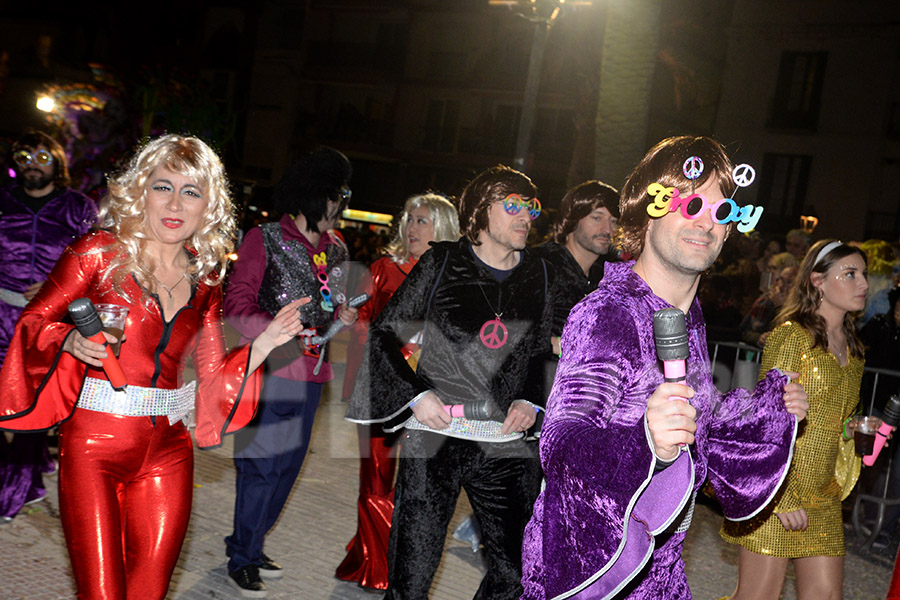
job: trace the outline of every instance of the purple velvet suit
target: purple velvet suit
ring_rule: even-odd
[[[67,245],[88,231],[96,219],[97,208],[93,200],[76,191],[67,189],[51,199],[36,213],[17,200],[12,193],[16,186],[0,188],[0,288],[21,294],[33,283],[45,280]],[[39,498],[45,494],[40,471],[48,469],[52,464],[47,448],[46,435],[42,433],[32,434],[18,433],[9,445],[0,433],[0,517],[11,517],[17,514],[25,503]],[[5,359],[16,323],[24,308],[0,301],[0,366]]]
[[[704,321],[696,299],[686,318],[690,349],[687,384],[697,393],[690,403],[698,410],[696,440],[667,468],[660,470],[650,444],[644,413],[649,396],[664,381],[651,330],[654,311],[669,307],[632,270],[633,263],[609,264],[601,286],[572,310],[562,336],[562,354],[541,435],[540,450],[546,485],[535,505],[523,545],[523,599],[566,598],[691,598],[680,554],[697,492],[708,476],[728,519],[746,520],[767,505],[786,475],[796,432],[795,417],[784,410],[783,398],[784,375],[771,370],[752,394],[740,388],[722,396],[713,386]]]
[[[97,208],[93,200],[76,191],[69,189],[51,200],[36,213],[13,198],[12,191],[16,186],[0,188],[0,288],[21,293],[33,283],[45,280],[66,246],[88,231],[96,219]],[[5,357],[17,320],[23,309],[0,301],[0,365]]]

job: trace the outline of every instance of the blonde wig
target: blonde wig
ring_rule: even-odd
[[[433,221],[434,235],[434,242],[457,240],[460,236],[458,216],[456,207],[446,198],[434,193],[427,193],[412,196],[407,200],[391,241],[386,248],[386,253],[391,256],[394,262],[405,263],[410,259],[410,252],[406,232],[411,217],[410,212],[420,207],[427,208]]]
[[[146,252],[147,242],[145,204],[148,181],[155,169],[164,168],[195,181],[201,189],[207,204],[199,226],[186,244],[191,256],[188,272],[193,284],[201,280],[213,286],[221,283],[227,263],[227,255],[233,250],[236,225],[228,184],[223,165],[217,155],[208,145],[198,138],[169,134],[148,142],[139,149],[124,169],[108,180],[108,193],[101,203],[99,219],[100,228],[107,230],[116,237],[116,242],[105,251],[113,251],[115,256],[102,279],[111,281],[120,293],[123,278],[133,272],[150,291],[156,292],[155,280],[152,274],[156,266]]]

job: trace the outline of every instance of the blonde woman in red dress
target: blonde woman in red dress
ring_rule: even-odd
[[[361,283],[360,290],[369,293],[371,299],[359,308],[359,319],[353,330],[344,383],[344,398],[349,398],[353,391],[368,333],[368,325],[382,310],[432,241],[452,241],[460,238],[457,209],[448,199],[433,193],[411,196],[406,202],[394,238],[386,249],[386,254],[371,265],[370,276]],[[334,574],[339,579],[358,583],[363,588],[385,590],[388,583],[387,548],[394,503],[394,475],[396,468],[396,445],[401,432],[385,433],[380,426],[358,425],[361,462],[357,533],[347,546],[347,555]],[[408,361],[418,345],[413,341],[403,348]]]
[[[68,246],[36,296],[22,313],[0,375],[0,428],[21,431],[41,430],[60,424],[60,516],[79,599],[164,599],[186,532],[192,504],[193,442],[184,418],[193,409],[197,418],[194,436],[201,447],[218,447],[224,435],[244,427],[255,411],[261,379],[259,368],[272,349],[294,338],[303,329],[296,309],[310,299],[295,301],[284,307],[260,335],[244,346],[226,352],[222,319],[222,279],[234,232],[231,201],[223,166],[214,152],[198,138],[167,135],[143,145],[124,171],[109,180],[109,193],[101,205],[100,230],[83,236]],[[125,391],[114,391],[101,365],[111,348],[83,337],[66,318],[69,303],[84,296],[93,302],[126,305],[129,309],[118,359],[128,383]],[[198,382],[183,381],[187,359],[191,358]],[[104,333],[110,344],[117,339]]]

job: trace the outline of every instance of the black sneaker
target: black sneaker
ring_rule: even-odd
[[[268,594],[267,588],[260,578],[259,568],[255,565],[250,564],[228,573],[228,582],[245,598],[266,598]]]
[[[259,567],[259,573],[262,578],[267,579],[277,579],[283,577],[283,570],[282,566],[275,562],[264,553],[262,553],[261,560]]]

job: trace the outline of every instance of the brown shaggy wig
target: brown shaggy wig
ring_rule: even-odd
[[[736,187],[732,179],[733,164],[722,145],[717,141],[708,137],[680,136],[665,139],[655,145],[638,164],[627,179],[621,191],[618,245],[635,258],[641,254],[650,217],[646,209],[653,200],[646,190],[651,183],[658,183],[666,187],[674,187],[686,195],[689,191],[704,186],[711,176],[716,178],[720,189],[726,197],[731,197]],[[683,172],[683,166],[686,160],[695,156],[703,161],[704,168],[702,174],[693,181],[686,178]]]
[[[606,208],[614,218],[619,219],[619,192],[614,188],[598,180],[590,180],[582,183],[568,190],[561,202],[559,213],[553,229],[552,236],[554,241],[559,244],[565,244],[567,238],[577,227],[579,221],[590,214],[594,210],[600,208]]]
[[[505,165],[498,165],[481,172],[465,187],[460,198],[459,216],[460,232],[474,245],[479,245],[478,236],[480,232],[487,229],[489,220],[489,210],[492,203],[505,200],[509,194],[518,194],[524,199],[536,198],[537,189],[529,177],[522,173]]]

